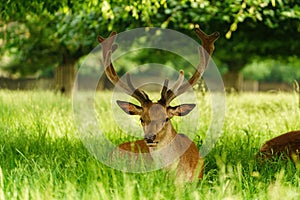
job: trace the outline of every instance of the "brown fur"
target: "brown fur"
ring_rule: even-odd
[[[300,160],[300,130],[296,131],[293,131],[283,134],[272,139],[263,144],[260,149],[260,153],[264,159],[269,158],[271,158],[275,156],[280,156],[282,155],[286,157],[292,158],[293,155],[296,155]]]
[[[188,137],[183,134],[177,134],[176,130],[174,129],[170,120],[163,123],[163,127],[155,126],[160,128],[157,130],[150,129],[152,133],[156,133],[156,139],[152,142],[157,142],[156,147],[151,147],[143,140],[139,140],[132,142],[128,142],[120,144],[119,148],[126,151],[137,153],[149,153],[149,157],[145,157],[147,162],[154,162],[151,156],[151,152],[161,149],[168,145],[173,141],[174,142],[171,149],[172,152],[165,152],[166,155],[162,155],[162,157],[179,154],[180,151],[183,155],[179,155],[179,159],[175,160],[172,164],[166,167],[166,169],[170,169],[175,171],[176,179],[180,181],[192,181],[203,177],[204,167],[204,161],[201,157],[198,149],[194,142],[189,139]],[[157,108],[154,107],[154,112],[148,111],[152,109],[145,106],[142,113],[140,113],[141,117],[145,119],[143,125],[146,136],[148,134],[146,126],[152,123],[151,118],[153,122],[157,115],[161,121],[167,117],[167,113],[166,108],[162,106],[158,106]],[[159,103],[154,103],[148,106],[152,107],[158,104]],[[159,123],[159,120],[155,120],[155,122]]]
[[[111,54],[115,51],[117,47],[114,43],[116,36],[116,32],[112,32],[108,39],[101,36],[97,37],[100,44],[101,42],[103,53],[102,51],[106,75],[113,84],[118,84],[123,91],[140,102],[141,107],[128,102],[116,101],[123,111],[130,115],[139,115],[141,120],[141,124],[143,128],[145,140],[139,140],[132,142],[127,142],[120,145],[113,153],[113,155],[120,155],[121,161],[122,155],[128,156],[133,163],[128,165],[134,166],[135,161],[139,161],[141,157],[138,154],[147,155],[141,158],[146,160],[145,164],[149,164],[159,162],[169,165],[165,168],[174,170],[177,180],[190,181],[203,177],[204,163],[195,144],[186,136],[182,134],[177,134],[171,123],[170,119],[174,116],[186,116],[195,106],[195,104],[184,104],[172,107],[170,104],[173,99],[187,91],[191,86],[195,85],[200,78],[205,69],[214,50],[214,42],[220,37],[218,32],[208,35],[199,28],[195,28],[195,33],[202,42],[203,48],[198,47],[200,62],[197,69],[189,80],[184,82],[184,72],[180,70],[178,79],[170,89],[168,85],[169,80],[165,80],[161,93],[161,99],[156,102],[152,102],[144,91],[138,88],[135,88],[128,73],[126,77],[126,82],[122,81],[117,74],[111,61]],[[156,152],[161,153],[158,160]]]

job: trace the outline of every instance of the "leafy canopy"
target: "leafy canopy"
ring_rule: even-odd
[[[174,29],[195,37],[192,31],[195,23],[199,24],[207,32],[218,30],[222,36],[216,45],[215,59],[220,67],[232,71],[239,71],[255,57],[288,57],[297,54],[300,46],[300,5],[294,0],[268,0],[236,1],[232,0],[220,1],[196,0],[167,1],[145,0],[139,1],[105,0],[79,1],[73,0],[51,1],[31,0],[33,1],[10,1],[0,3],[0,29],[0,54],[10,62],[3,63],[7,69],[13,73],[30,74],[49,68],[68,63],[76,63],[80,57],[84,56],[97,45],[96,38],[98,34],[108,34],[112,29],[119,32],[138,27],[153,26]]]

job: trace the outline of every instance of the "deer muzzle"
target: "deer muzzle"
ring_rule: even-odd
[[[146,135],[145,135],[144,139],[146,140],[147,144],[153,144],[156,137],[156,135],[152,134],[148,134]]]

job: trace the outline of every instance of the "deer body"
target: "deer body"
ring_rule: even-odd
[[[203,177],[204,169],[204,161],[200,155],[197,147],[186,135],[182,134],[178,134],[179,138],[176,139],[175,144],[175,151],[177,152],[186,151],[179,158],[178,160],[174,161],[174,164],[168,166],[166,169],[175,170],[176,176],[181,179],[185,179],[189,181],[193,181],[195,179],[199,179]],[[156,148],[149,146],[144,139],[143,140],[139,140],[131,142],[127,142],[120,144],[114,153],[120,153],[120,149],[124,151],[136,153],[150,153],[149,157],[146,158],[147,162],[153,162],[153,159],[151,158],[151,151],[154,151]],[[188,146],[187,150],[181,148]],[[164,156],[169,156],[167,155],[161,155]],[[173,152],[168,152],[171,153]],[[150,164],[152,163],[147,163]]]
[[[138,112],[139,107],[130,103],[118,101],[119,106],[127,113],[132,115],[139,114],[141,115],[141,121],[145,134],[145,139],[132,142],[127,142],[119,145],[119,149],[136,153],[150,153],[149,157],[145,159],[149,162],[154,162],[151,156],[151,152],[158,150],[167,146],[171,145],[170,149],[162,154],[161,157],[164,158],[170,157],[170,155],[178,155],[178,159],[174,160],[173,163],[167,166],[167,170],[174,170],[177,179],[184,179],[190,181],[203,177],[204,165],[204,161],[201,157],[198,149],[194,142],[189,139],[186,135],[177,133],[169,119],[174,115],[178,116],[187,114],[190,110],[194,108],[194,104],[185,104],[179,107],[170,107],[165,110],[164,106],[157,103],[152,103],[149,105],[150,109],[139,110],[143,113],[142,114]]]
[[[174,106],[170,106],[171,101],[185,92],[191,87],[197,83],[208,63],[210,57],[214,49],[214,43],[220,35],[216,32],[210,35],[206,35],[203,31],[197,28],[195,31],[198,37],[201,39],[203,48],[199,48],[200,61],[198,68],[189,80],[184,83],[184,71],[180,71],[178,79],[170,89],[168,86],[168,81],[166,78],[161,91],[161,97],[157,102],[153,102],[143,90],[134,87],[131,81],[129,74],[127,74],[127,82],[123,82],[117,75],[111,62],[111,54],[118,48],[114,41],[116,36],[115,32],[111,33],[110,37],[105,39],[99,35],[98,42],[102,44],[103,56],[105,64],[105,71],[107,76],[112,83],[121,88],[124,92],[138,100],[141,105],[136,105],[132,103],[118,100],[117,103],[124,112],[130,115],[139,115],[144,134],[144,140],[139,140],[132,142],[127,142],[120,145],[113,153],[121,155],[128,155],[126,152],[136,153],[129,156],[135,156],[138,154],[147,154],[143,159],[147,160],[146,164],[161,162],[166,163],[165,170],[175,170],[176,178],[185,181],[190,181],[203,177],[204,165],[204,161],[201,157],[197,147],[193,141],[183,134],[178,134],[171,123],[171,118],[175,116],[185,116],[197,105],[193,104],[185,104]],[[160,153],[159,157],[155,156],[158,151]]]
[[[269,140],[262,145],[260,149],[260,153],[262,156],[262,158],[266,159],[274,157],[283,155],[292,159],[293,159],[293,156],[297,156],[297,160],[300,160],[300,129],[295,131],[288,132],[286,133],[278,136],[274,138]]]

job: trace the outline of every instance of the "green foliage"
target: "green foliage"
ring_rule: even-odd
[[[254,62],[245,67],[242,72],[243,72],[245,79],[255,80],[267,82],[282,82],[291,83],[296,80],[299,81],[300,79],[300,63],[298,58],[291,58],[290,57],[288,65],[287,63],[273,60],[265,60],[263,61],[259,60]]]
[[[262,143],[269,139],[287,131],[300,129],[299,123],[300,113],[297,107],[297,94],[253,94],[231,95],[227,96],[227,111],[222,136],[214,148],[205,158],[206,166],[204,179],[196,183],[179,186],[174,184],[173,180],[162,170],[140,174],[124,173],[110,168],[97,161],[93,156],[89,154],[75,132],[71,103],[69,99],[49,92],[22,92],[0,91],[0,198],[7,199],[132,199],[279,199],[283,196],[292,199],[298,199],[300,194],[299,168],[291,161],[280,160],[273,162],[262,163],[254,159],[254,157]],[[128,140],[125,134],[121,134],[111,115],[111,93],[102,92],[97,94],[96,108],[100,119],[106,120],[106,124],[101,124],[105,134],[118,143]],[[196,132],[195,142],[200,146],[200,141],[210,124],[209,111],[210,98],[199,95],[199,106],[201,107],[200,130]]]
[[[255,57],[285,57],[297,54],[300,44],[300,6],[297,1],[281,0],[271,0],[235,1],[231,0],[221,1],[210,1],[206,0],[200,1],[182,0],[158,1],[154,0],[146,1],[112,1],[108,0],[78,1],[73,0],[53,1],[42,1],[34,0],[29,2],[17,1],[0,2],[1,13],[0,30],[1,39],[0,52],[7,57],[12,58],[13,62],[6,65],[6,69],[13,73],[28,74],[37,72],[41,69],[68,64],[75,64],[79,58],[87,54],[97,45],[96,38],[98,34],[107,35],[110,31],[114,30],[119,32],[134,28],[146,26],[154,26],[175,29],[196,38],[192,31],[194,24],[200,24],[205,31],[210,32],[217,30],[221,33],[221,37],[217,43],[215,57],[221,68],[226,68],[230,71],[239,71]]]

